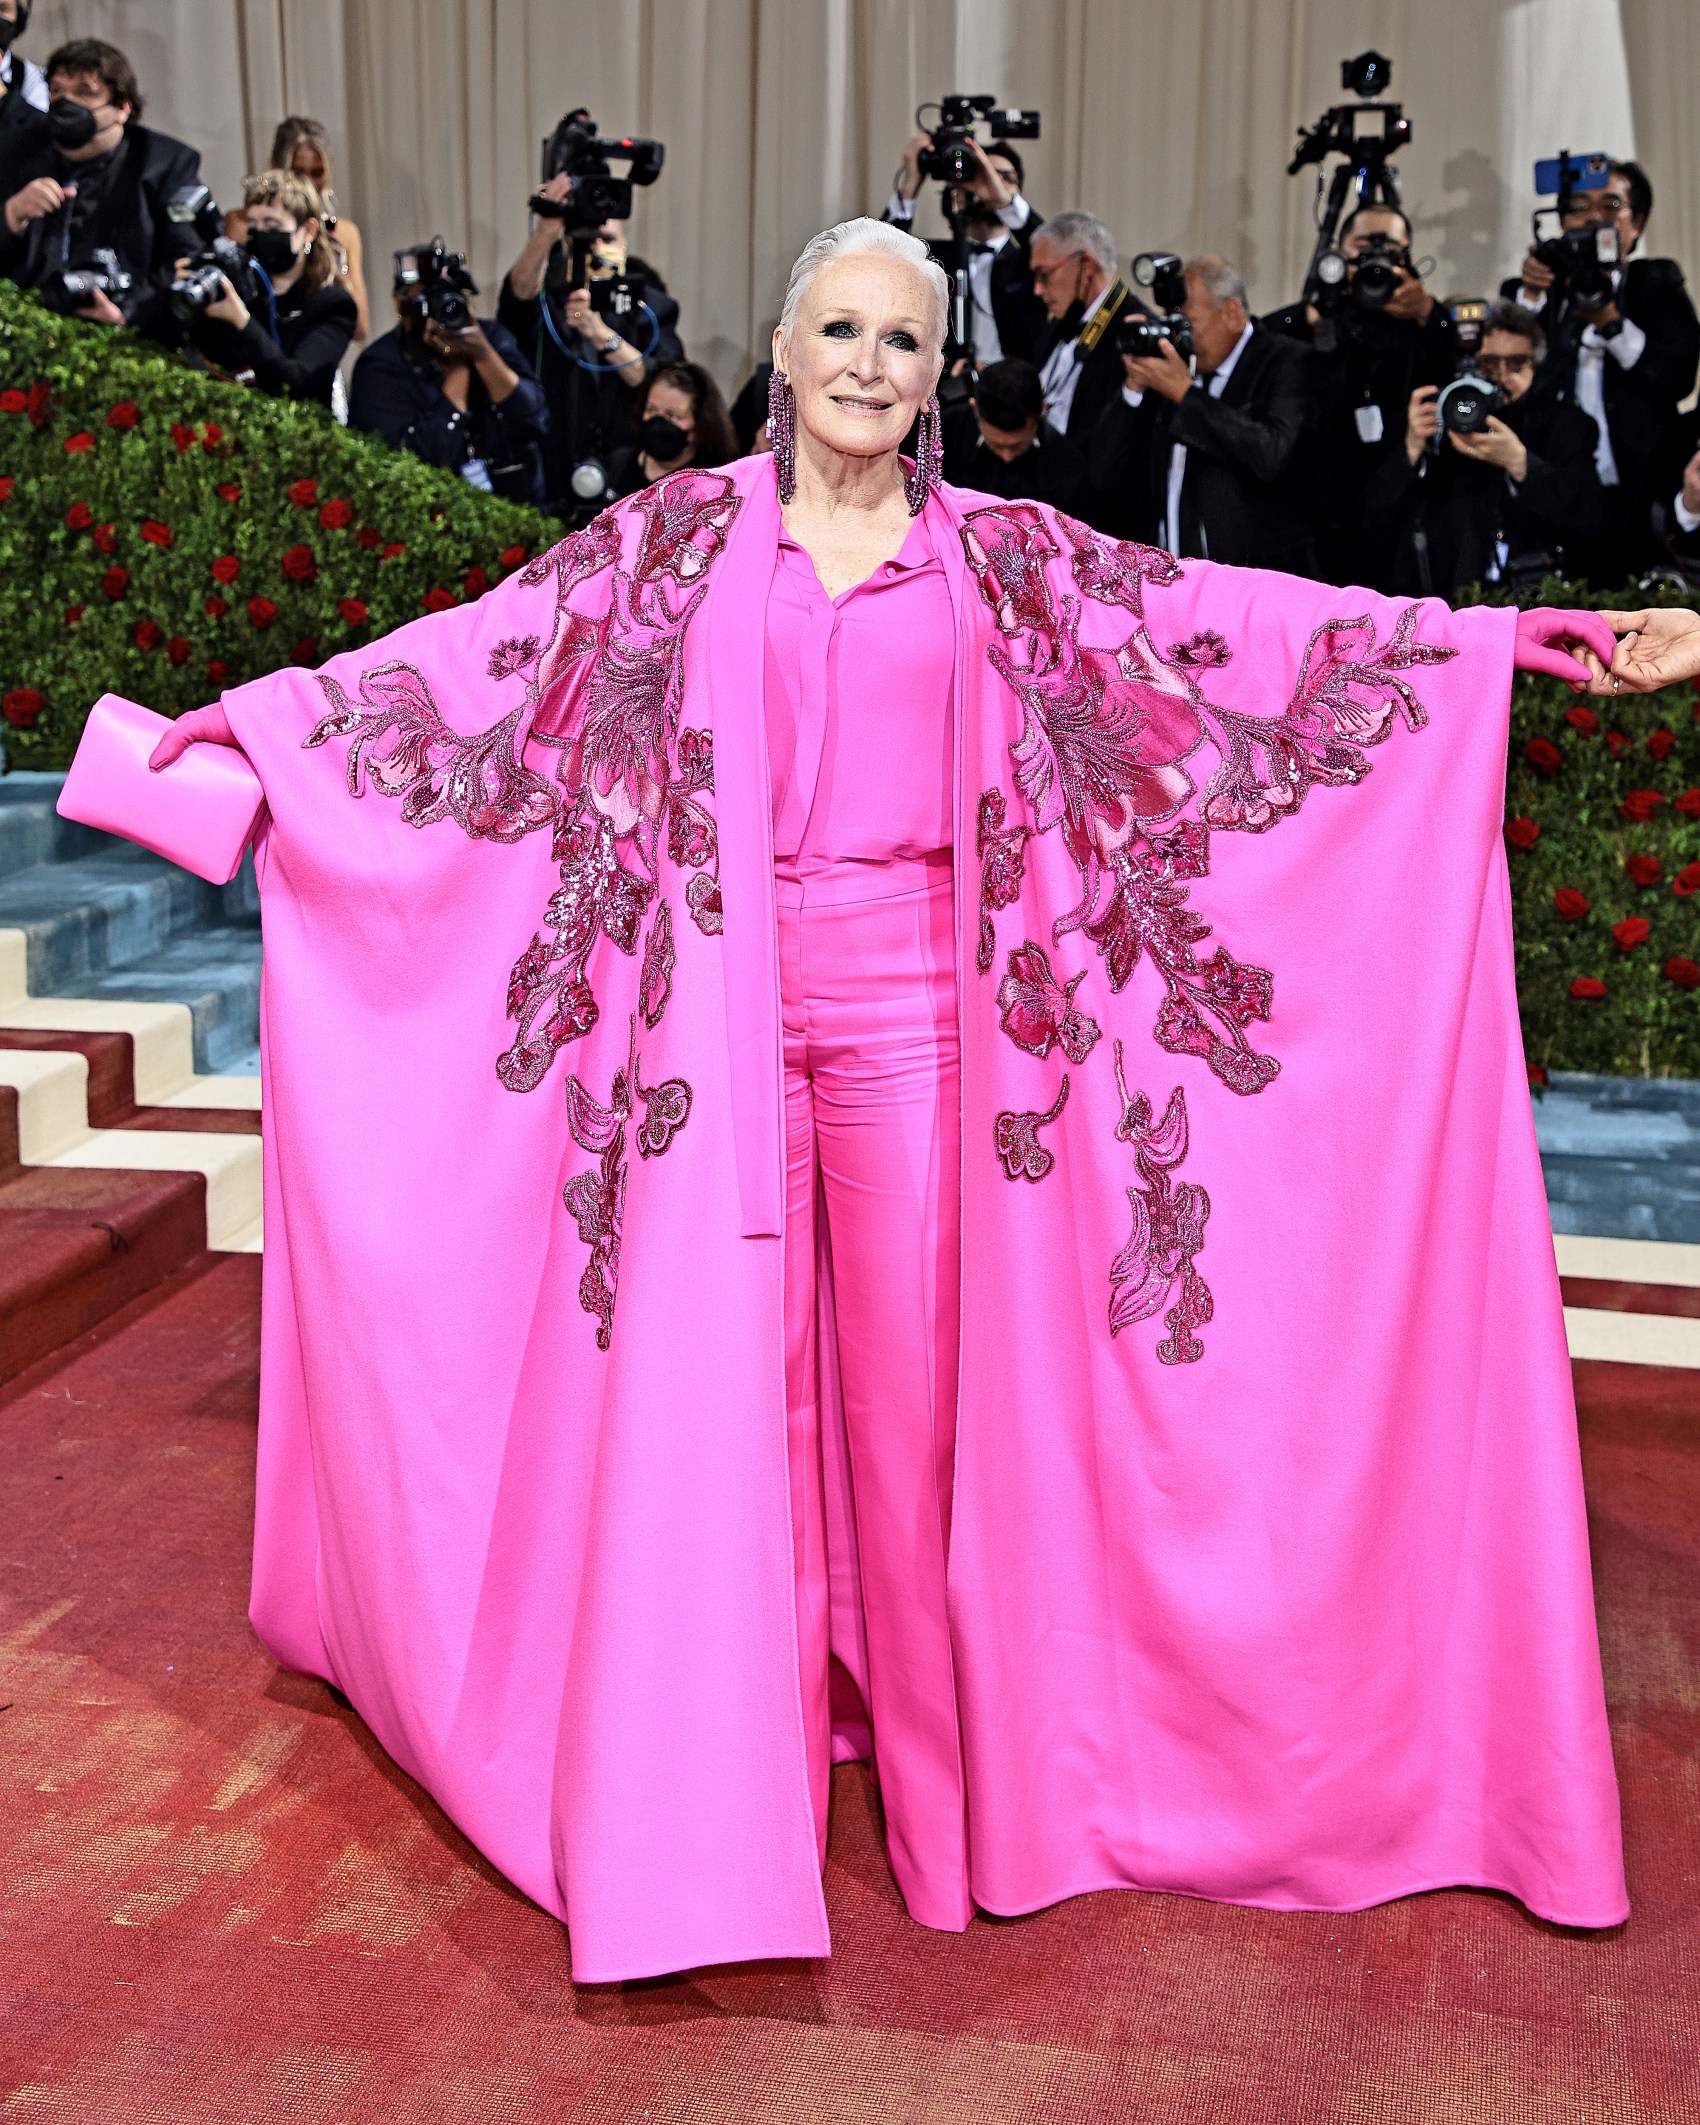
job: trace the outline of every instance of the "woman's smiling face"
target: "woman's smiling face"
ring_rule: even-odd
[[[805,291],[788,335],[775,334],[775,361],[791,380],[799,426],[827,447],[851,456],[875,456],[897,449],[934,388],[942,366],[937,295],[929,276],[919,267],[878,252],[859,252],[831,260],[819,269]]]

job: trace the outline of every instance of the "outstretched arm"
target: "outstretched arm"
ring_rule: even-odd
[[[1700,613],[1684,608],[1651,608],[1634,611],[1604,609],[1596,616],[1610,627],[1615,637],[1615,654],[1608,660],[1592,650],[1585,651],[1592,694],[1643,693],[1700,677]]]
[[[195,742],[208,742],[241,749],[220,702],[181,715],[155,747],[148,760],[149,769],[157,773],[173,764]]]

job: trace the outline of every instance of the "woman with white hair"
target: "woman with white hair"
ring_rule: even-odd
[[[1457,1882],[1495,1884],[1563,1924],[1612,1925],[1625,1909],[1564,1336],[1520,1051],[1499,826],[1513,661],[1586,677],[1556,640],[1610,641],[1589,618],[1403,603],[1110,542],[1048,508],[944,489],[936,471],[944,278],[906,234],[862,220],[818,236],[797,260],[774,342],[773,453],[660,479],[470,605],[400,627],[385,643],[243,687],[157,747],[158,779],[124,783],[123,704],[93,723],[67,803],[221,873],[265,802],[266,1305],[253,1620],[277,1659],[331,1680],[493,1861],[568,1926],[581,1981],[825,1950],[830,1763],[872,1756],[896,1882],[913,1916],[940,1929],[1113,1885],[1333,1910]]]

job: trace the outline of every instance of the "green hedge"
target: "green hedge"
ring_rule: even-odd
[[[193,371],[132,334],[56,317],[0,281],[0,708],[7,765],[51,769],[68,764],[89,705],[107,689],[171,714],[204,703],[226,688],[293,662],[309,665],[380,635],[429,608],[470,598],[559,536],[560,527],[541,513],[480,494],[459,478],[340,427],[319,407],[283,401]]]
[[[127,335],[56,318],[0,282],[0,701],[6,760],[16,768],[66,765],[90,703],[110,688],[174,713],[294,659],[309,664],[385,632],[424,609],[472,596],[559,535],[551,519],[477,494],[458,479],[337,427],[324,413],[207,379]],[[1507,814],[1520,995],[1532,1075],[1560,1067],[1623,1074],[1699,1074],[1700,906],[1700,713],[1690,692],[1581,704],[1560,682],[1523,677],[1514,692]],[[1543,603],[1608,603],[1583,587],[1546,582],[1534,598]],[[1700,602],[1666,591],[1655,602]]]

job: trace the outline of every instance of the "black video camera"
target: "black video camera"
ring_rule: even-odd
[[[172,309],[179,317],[192,318],[201,314],[221,298],[226,281],[251,311],[266,300],[262,283],[243,247],[221,234],[187,259],[184,268],[171,283],[169,294]]]
[[[1287,169],[1289,177],[1307,165],[1323,163],[1331,154],[1345,156],[1352,167],[1367,173],[1383,168],[1387,158],[1410,140],[1412,129],[1400,103],[1368,101],[1391,84],[1392,60],[1372,50],[1341,63],[1342,87],[1362,101],[1330,107],[1311,128],[1299,127],[1299,144]]]
[[[1439,426],[1429,448],[1438,452],[1442,433],[1475,435],[1485,431],[1490,418],[1500,413],[1507,402],[1502,391],[1479,373],[1477,362],[1485,334],[1489,306],[1482,298],[1455,299],[1446,306],[1458,352],[1458,370],[1455,378],[1440,389],[1437,398]]]
[[[45,306],[59,315],[72,315],[88,304],[98,292],[116,301],[133,286],[133,276],[123,268],[115,251],[103,247],[94,250],[90,263],[59,268],[53,272],[38,291]]]
[[[1615,298],[1621,278],[1621,258],[1618,230],[1609,223],[1592,222],[1575,228],[1562,228],[1563,217],[1572,210],[1576,193],[1606,189],[1612,175],[1609,158],[1600,153],[1577,157],[1565,149],[1558,157],[1535,164],[1536,194],[1556,193],[1556,206],[1538,208],[1533,218],[1533,256],[1552,272],[1554,306],[1565,303],[1584,316],[1599,311]],[[1556,216],[1561,225],[1555,233],[1543,236],[1542,223],[1549,216]]]
[[[1139,255],[1132,261],[1131,274],[1137,285],[1149,290],[1155,311],[1133,301],[1121,309],[1112,328],[1112,342],[1117,352],[1130,357],[1158,357],[1165,340],[1188,362],[1195,353],[1190,324],[1183,310],[1187,292],[1183,260],[1176,254],[1150,253]]]
[[[1304,286],[1304,301],[1325,318],[1337,316],[1350,294],[1364,308],[1382,307],[1397,287],[1397,271],[1388,279],[1389,258],[1362,283],[1354,267],[1337,248],[1336,238],[1351,201],[1356,206],[1377,204],[1400,208],[1400,186],[1388,160],[1412,138],[1412,128],[1399,103],[1374,101],[1391,83],[1392,62],[1373,49],[1341,63],[1342,87],[1361,100],[1356,104],[1331,106],[1311,128],[1299,128],[1299,144],[1287,169],[1290,176],[1308,165],[1317,165],[1319,199],[1322,182],[1320,167],[1331,155],[1343,158],[1335,170],[1317,218],[1317,235]],[[1332,344],[1333,327],[1329,325],[1327,343]]]
[[[955,186],[969,185],[977,173],[978,163],[973,150],[977,124],[984,123],[989,141],[1040,138],[1040,112],[1030,109],[998,107],[991,95],[951,94],[938,101],[938,125],[926,129],[930,144],[918,157],[919,176]]]
[[[1416,271],[1408,246],[1398,242],[1383,230],[1366,236],[1359,251],[1350,257],[1336,247],[1321,253],[1312,264],[1310,299],[1321,315],[1338,315],[1348,301],[1363,310],[1377,311],[1386,307],[1397,293],[1404,276]]]
[[[451,333],[465,332],[475,319],[468,296],[479,292],[462,254],[448,250],[440,236],[430,242],[393,253],[393,284],[405,325],[416,332],[427,319]]]
[[[558,200],[534,193],[528,205],[537,216],[562,221],[568,236],[594,236],[607,221],[628,219],[633,212],[633,187],[653,185],[662,169],[666,148],[656,140],[631,137],[608,139],[599,137],[595,120],[582,106],[566,114],[543,143],[541,164],[543,184],[565,174],[572,180],[566,198]],[[615,176],[610,161],[624,161],[627,174]]]

